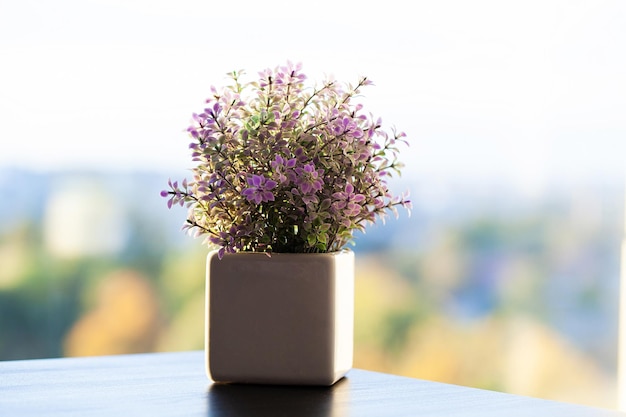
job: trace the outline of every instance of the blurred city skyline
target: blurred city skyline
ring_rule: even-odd
[[[433,192],[415,185],[413,214],[367,228],[367,234],[355,234],[357,261],[355,335],[355,367],[522,394],[606,406],[615,404],[619,254],[624,208],[620,189],[602,185],[557,188],[536,200],[506,186],[469,187],[463,183]],[[0,170],[0,194],[10,196],[10,204],[0,205],[0,360],[203,348],[204,262],[208,248],[180,231],[186,210],[177,206],[170,211],[158,193],[166,176],[153,173],[36,172]]]

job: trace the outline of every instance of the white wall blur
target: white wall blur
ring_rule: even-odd
[[[626,156],[626,24],[626,3],[619,1],[415,1],[322,1],[303,3],[272,0],[263,2],[107,0],[11,1],[0,1],[0,165],[42,170],[81,167],[182,170],[189,168],[185,130],[191,113],[201,109],[210,85],[223,83],[225,72],[244,68],[250,73],[291,60],[302,62],[310,78],[320,79],[325,72],[347,81],[365,73],[377,84],[364,92],[368,106],[386,122],[406,131],[413,145],[406,155],[407,175],[433,178],[448,177],[499,178],[532,192],[553,180],[623,177]]]

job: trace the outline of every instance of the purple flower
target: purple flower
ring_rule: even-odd
[[[273,177],[278,183],[283,184],[290,180],[294,180],[294,176],[292,172],[292,168],[296,165],[296,159],[294,158],[286,160],[280,155],[276,155],[274,160],[270,162],[270,165],[274,171]]]
[[[275,199],[274,194],[270,191],[275,188],[277,184],[274,180],[267,180],[263,175],[253,175],[247,178],[247,182],[250,187],[243,190],[242,195],[246,197],[250,201],[254,202],[255,204],[259,204],[262,202],[274,201]]]
[[[325,170],[320,169],[316,170],[313,163],[309,163],[302,167],[298,167],[294,169],[295,174],[294,183],[298,186],[300,191],[304,195],[321,191],[323,184],[322,176]]]
[[[354,217],[361,213],[363,207],[361,205],[366,199],[365,195],[354,193],[354,187],[351,183],[347,183],[343,191],[334,193],[332,197],[337,200],[333,204],[333,208],[347,217]]]
[[[334,121],[333,123],[329,125],[330,132],[334,135],[338,136],[341,135],[345,135],[349,138],[361,138],[363,135],[363,131],[359,127],[355,120],[351,117],[344,117]]]

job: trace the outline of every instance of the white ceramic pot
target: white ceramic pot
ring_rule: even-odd
[[[343,377],[352,367],[353,349],[354,287],[354,253],[349,250],[326,254],[274,254],[252,253],[225,254],[221,261],[213,251],[207,256],[206,309],[206,364],[208,377],[217,382],[310,385],[331,385]]]

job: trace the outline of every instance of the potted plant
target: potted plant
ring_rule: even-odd
[[[187,130],[193,142],[189,145],[194,166],[192,180],[169,182],[169,189],[161,193],[171,207],[177,204],[188,207],[188,216],[183,228],[196,236],[203,236],[207,245],[213,249],[207,257],[207,311],[206,346],[208,375],[215,381],[261,383],[331,385],[343,376],[352,366],[353,303],[354,291],[354,253],[347,247],[356,231],[363,231],[366,225],[397,211],[398,206],[411,208],[407,195],[392,196],[386,180],[403,167],[397,160],[398,145],[406,143],[404,133],[382,130],[381,120],[365,112],[361,103],[356,103],[362,88],[373,83],[364,76],[354,85],[340,83],[330,78],[317,86],[308,86],[300,64],[289,64],[260,72],[257,80],[242,81],[243,71],[229,73],[231,82],[222,89],[212,88],[203,111],[193,115],[193,123]]]

